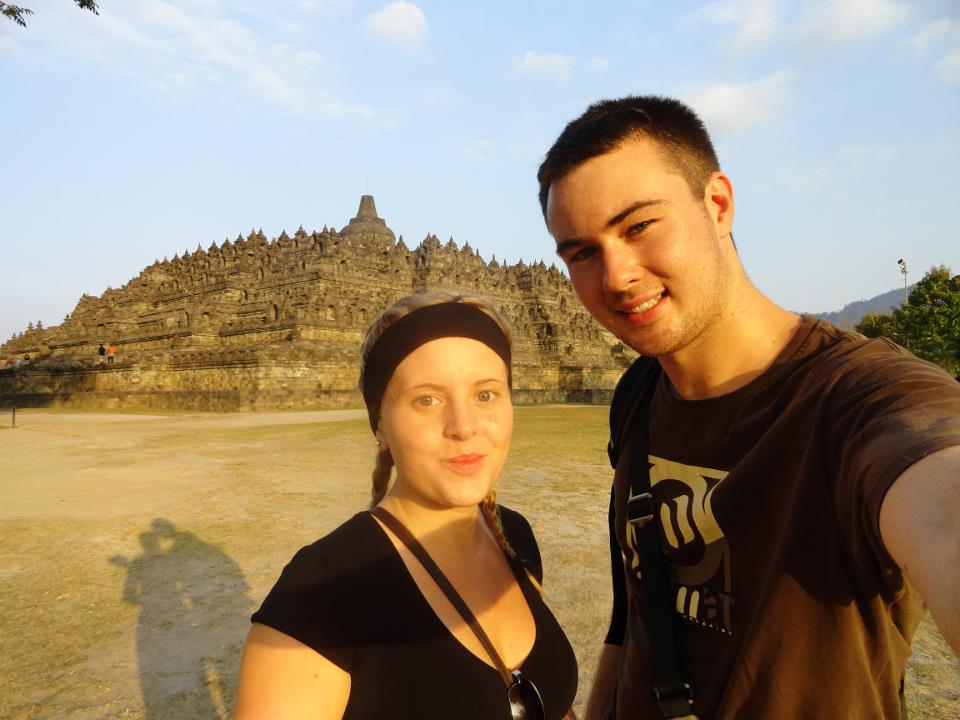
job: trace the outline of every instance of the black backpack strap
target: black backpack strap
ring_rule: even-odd
[[[665,719],[692,717],[693,691],[681,674],[676,641],[671,587],[662,548],[661,529],[652,495],[649,471],[648,420],[650,402],[661,373],[659,363],[649,358],[639,358],[624,375],[617,387],[611,406],[611,436],[608,451],[612,465],[628,475],[630,487],[626,510],[626,521],[634,525],[644,604],[643,619],[653,655],[654,692],[661,715]],[[624,454],[625,447],[631,447],[631,452]]]
[[[620,378],[614,391],[610,407],[609,424],[611,432],[607,450],[611,466],[615,469],[626,442],[626,434],[638,409],[648,403],[661,371],[659,363],[654,358],[639,357]]]

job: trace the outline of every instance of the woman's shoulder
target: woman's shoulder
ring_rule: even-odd
[[[369,513],[361,512],[326,535],[297,551],[284,568],[253,620],[261,623],[266,616],[298,614],[297,609],[322,607],[325,611],[335,616],[350,611],[350,597],[355,596],[358,585],[365,585],[363,579],[378,571],[377,565],[382,562],[382,542],[378,544],[375,526]]]
[[[324,583],[343,575],[351,566],[364,563],[378,547],[375,526],[368,512],[360,512],[325,535],[297,551],[284,568],[277,584],[290,583],[297,585],[305,583],[311,584]]]
[[[374,532],[376,525],[370,513],[362,510],[305,548],[314,553],[335,555],[352,548],[358,544],[362,547],[369,545],[377,536]]]
[[[499,509],[504,535],[518,556],[537,578],[538,582],[542,582],[542,562],[538,544],[535,537],[532,527],[523,514],[500,504]]]
[[[533,532],[529,522],[523,514],[504,505],[498,505],[498,507],[505,533],[514,532],[522,534],[528,534],[532,536]]]
[[[252,616],[251,621],[267,625],[296,639],[324,655],[346,670],[353,660],[349,649],[356,646],[356,634],[367,622],[375,608],[371,606],[371,599],[378,597],[375,590],[389,564],[389,557],[384,554],[382,541],[378,544],[375,525],[368,513],[359,513],[317,541],[300,549],[287,564],[258,611]]]

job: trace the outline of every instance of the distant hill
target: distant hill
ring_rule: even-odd
[[[863,299],[849,303],[837,311],[818,313],[811,313],[816,317],[822,318],[844,329],[852,329],[868,313],[890,313],[902,304],[904,297],[904,291],[901,287],[868,299]],[[912,285],[907,289],[912,289]]]

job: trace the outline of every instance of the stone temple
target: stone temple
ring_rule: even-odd
[[[392,302],[408,293],[429,290],[455,290],[488,298],[512,321],[515,335],[515,402],[607,402],[617,379],[634,355],[583,310],[565,274],[543,263],[507,265],[483,260],[477,250],[429,235],[412,250],[378,216],[372,195],[362,196],[357,214],[339,231],[328,227],[307,234],[302,228],[268,241],[262,231],[153,263],[120,289],[109,289],[99,297],[84,295],[62,324],[48,328],[32,325],[0,347],[0,395],[0,406],[120,408],[133,407],[213,411],[363,407],[357,386],[359,345],[368,323]],[[99,344],[116,347],[114,362],[100,364]]]

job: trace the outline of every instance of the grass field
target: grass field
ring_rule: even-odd
[[[0,717],[9,720],[131,718],[228,718],[247,620],[291,554],[366,506],[374,448],[364,415],[354,411],[228,415],[77,414],[18,411],[17,427],[0,433]],[[609,614],[606,514],[610,477],[605,455],[605,407],[541,407],[518,408],[513,446],[502,484],[501,501],[525,513],[537,532],[545,562],[548,600],[570,637],[581,666],[577,709],[581,711]],[[928,620],[918,634],[907,680],[912,719],[960,718],[960,664]]]

